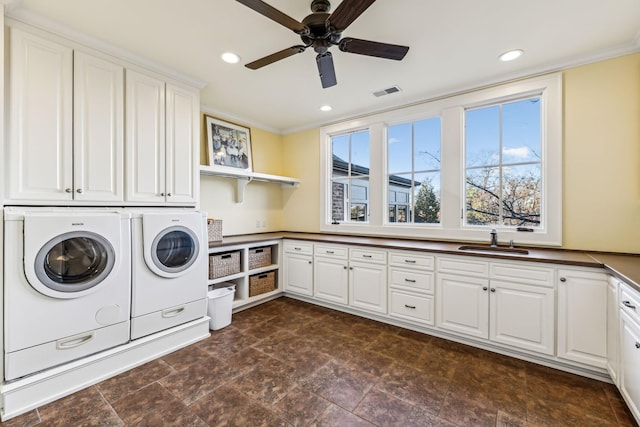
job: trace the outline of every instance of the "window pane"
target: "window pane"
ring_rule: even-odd
[[[332,182],[331,209],[331,217],[332,221],[346,221],[345,212],[346,203],[348,199],[348,180],[338,180],[334,179]]]
[[[541,203],[541,169],[539,164],[531,165],[508,167],[503,168],[503,224],[509,226],[519,226],[536,227],[540,225]]]
[[[414,123],[414,171],[425,171],[438,170],[441,168],[440,163],[441,141],[441,132],[440,117],[419,121]]]
[[[410,219],[408,216],[408,206],[404,205],[402,206],[398,206],[397,209],[398,213],[398,217],[397,222],[400,223],[405,223],[410,221]]]
[[[440,175],[437,171],[436,173],[428,173],[416,174],[414,178],[414,203],[413,207],[414,215],[414,222],[419,223],[440,223],[440,207],[441,203],[440,184]]]
[[[412,138],[412,128],[411,123],[388,127],[388,172],[391,174],[406,172],[410,172],[412,169],[412,161],[411,156],[412,146],[411,142]]]
[[[466,149],[466,167],[496,165],[499,163],[500,144],[500,110],[498,105],[489,107],[472,110],[467,110],[465,115]]]
[[[351,212],[351,221],[362,222],[366,222],[367,220],[367,214],[366,205],[364,204],[352,204],[350,212]]]
[[[332,151],[333,163],[332,167],[333,175],[347,175],[348,171],[349,155],[349,135],[342,135],[338,136],[332,137]]]
[[[473,225],[491,225],[499,223],[500,205],[500,195],[499,168],[483,168],[477,169],[467,170],[466,183],[466,219],[468,224]]]
[[[401,174],[393,175],[389,176],[389,181],[388,183],[390,192],[394,192],[395,196],[394,201],[398,204],[403,203],[407,204],[409,203],[413,180],[412,179],[412,174]]]
[[[389,222],[391,223],[396,222],[396,209],[395,205],[389,205]]]
[[[351,190],[350,209],[351,214],[350,217],[352,221],[368,221],[368,209],[369,199],[368,201],[369,193],[369,178],[361,178],[359,179],[352,179],[350,190]]]
[[[356,175],[355,170],[358,170],[357,174],[369,174],[370,161],[369,148],[369,131],[363,131],[351,134],[351,159],[353,174]]]
[[[503,160],[503,164],[511,163],[532,162],[530,161],[539,162],[541,159],[541,133],[540,110],[540,98],[533,98],[503,105],[503,115],[502,119],[503,133],[503,146],[502,150]]]

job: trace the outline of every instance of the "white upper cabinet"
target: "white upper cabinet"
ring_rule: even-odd
[[[124,201],[124,124],[124,67],[77,51],[74,55],[74,199],[86,201]]]
[[[178,204],[194,204],[196,200],[196,184],[198,177],[199,147],[198,143],[199,95],[196,91],[169,84],[159,78],[127,69],[126,76],[126,144],[127,156],[126,171],[127,177],[126,200],[130,202]]]
[[[156,74],[132,70],[135,66],[101,53],[37,31],[30,32],[18,27],[10,27],[8,55],[8,135],[6,139],[5,180],[5,204],[68,205],[97,205],[142,206],[147,205],[194,206],[197,202],[199,171],[199,89],[180,84]]]
[[[6,168],[9,199],[19,201],[71,201],[73,197],[73,141],[72,130],[73,68],[73,51],[69,48],[18,29],[12,29],[10,33],[9,58],[10,65],[9,72],[9,134],[7,148]]]

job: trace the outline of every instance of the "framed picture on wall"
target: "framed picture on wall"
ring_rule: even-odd
[[[210,168],[221,171],[238,171],[252,172],[252,159],[251,150],[250,129],[242,126],[205,115],[205,121],[207,140],[208,161]]]

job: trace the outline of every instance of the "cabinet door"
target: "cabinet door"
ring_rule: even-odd
[[[328,258],[316,257],[314,263],[314,296],[320,299],[342,304],[348,304],[348,274],[347,261]]]
[[[437,327],[481,338],[488,338],[489,332],[488,317],[489,306],[488,287],[489,281],[486,279],[453,275],[439,274],[437,278],[436,301]]]
[[[147,203],[163,203],[165,199],[165,84],[162,80],[133,71],[126,70],[126,200]]]
[[[573,270],[559,270],[558,301],[558,357],[567,359],[606,369],[607,321],[607,276],[603,274]]]
[[[349,267],[349,274],[350,292],[349,303],[351,306],[378,313],[387,313],[387,266],[381,265],[352,261]]]
[[[491,280],[490,285],[490,333],[489,338],[493,341],[549,355],[554,355],[555,302],[554,297],[554,289],[550,288],[496,281]]]
[[[607,289],[607,369],[614,384],[618,385],[618,370],[619,363],[618,359],[619,337],[619,314],[618,291],[619,282],[614,277],[609,277],[609,281]]]
[[[620,391],[629,407],[636,419],[640,419],[640,327],[624,312],[620,310],[620,374],[619,372]]]
[[[196,202],[196,189],[199,176],[198,166],[199,162],[199,94],[195,90],[180,87],[175,85],[167,84],[166,90],[166,201],[171,204],[192,204]]]
[[[9,135],[7,147],[7,162],[8,198],[16,200],[69,201],[73,198],[72,133],[73,55],[72,49],[13,28],[10,33],[9,80],[10,84],[9,95]]]
[[[123,67],[81,52],[75,52],[74,57],[74,199],[81,201],[124,201],[123,169],[124,157],[124,71]]]
[[[313,296],[313,265],[312,256],[308,255],[293,253],[286,253],[284,259],[285,291],[309,296]]]

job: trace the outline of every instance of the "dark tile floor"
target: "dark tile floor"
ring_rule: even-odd
[[[632,426],[636,424],[614,386],[436,338],[285,298],[281,298],[234,315],[232,325],[212,334],[210,338],[13,419],[3,425],[114,426],[381,426]]]

